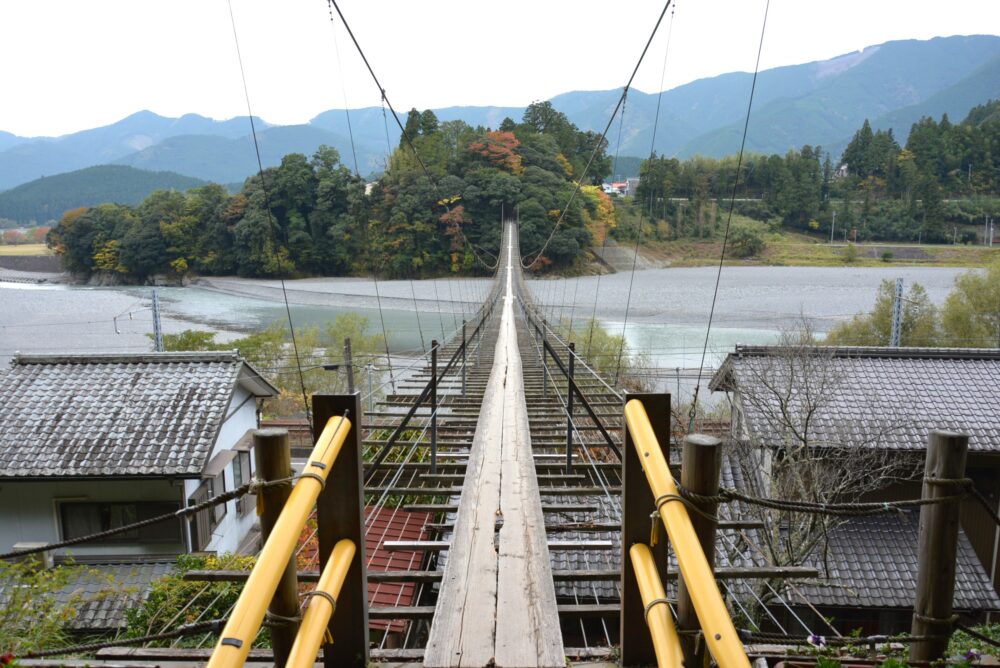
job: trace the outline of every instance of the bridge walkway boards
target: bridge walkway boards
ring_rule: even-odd
[[[446,565],[424,657],[425,667],[487,666],[565,666],[565,660],[542,509],[534,465],[513,302],[511,240],[506,245],[505,291],[491,373],[478,419]]]

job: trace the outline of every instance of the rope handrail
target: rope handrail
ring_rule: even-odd
[[[973,489],[971,479],[936,480],[934,484],[948,484],[961,488],[963,493],[933,498],[908,499],[896,501],[876,502],[851,502],[829,503],[785,500],[752,496],[741,492],[733,488],[721,488],[716,495],[704,495],[693,492],[679,485],[677,499],[670,500],[685,500],[696,503],[719,503],[740,502],[776,510],[823,515],[848,517],[869,516],[892,512],[900,512],[907,509],[942,503],[952,502],[975,494],[969,491]]]
[[[532,305],[525,304],[525,310],[528,315],[529,321],[544,328],[546,332],[552,335],[580,364],[617,398],[623,400],[623,395],[605,381],[603,377],[587,363],[587,360],[578,352],[570,350],[567,341],[554,330],[552,329],[544,318],[538,318],[538,314],[533,311],[537,309],[532,302]]]
[[[437,377],[428,380],[412,405],[375,456],[369,463],[364,476],[365,485],[370,483],[396,442],[407,428],[410,421],[418,410],[429,397],[433,386],[439,384],[447,375],[455,365],[462,352],[467,348],[469,340],[478,336],[486,321],[490,309],[484,308],[477,324],[471,335],[456,348],[447,364]],[[438,349],[442,348],[440,343]]]
[[[253,494],[256,490],[266,487],[287,484],[295,477],[276,481],[270,481],[254,480],[230,491],[216,496],[197,504],[185,507],[171,513],[166,513],[137,522],[86,535],[72,538],[42,546],[0,554],[0,560],[18,558],[89,542],[125,533],[173,519],[181,519],[198,513],[204,510],[241,497],[248,494]]]

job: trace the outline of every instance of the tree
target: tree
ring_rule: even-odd
[[[736,429],[730,457],[739,486],[753,496],[814,503],[832,503],[854,500],[885,485],[887,481],[910,477],[920,464],[882,446],[888,437],[906,425],[891,401],[858,390],[832,348],[817,347],[808,325],[797,330],[784,332],[778,345],[762,353],[743,356],[724,383],[733,398]],[[810,558],[822,563],[829,532],[844,519],[824,514],[804,513],[746,505],[746,511],[764,524],[758,534],[761,547],[772,565],[800,565]],[[848,423],[831,418],[839,393],[851,391],[854,415]]]
[[[944,345],[956,347],[1000,347],[1000,263],[995,263],[984,271],[971,271],[956,277],[954,290],[947,296],[941,315]]]
[[[856,315],[849,321],[838,324],[828,333],[825,343],[832,345],[871,346],[886,346],[890,344],[895,285],[893,281],[887,279],[882,281],[877,291],[874,306],[870,313]],[[930,300],[924,288],[918,283],[912,283],[904,297],[899,345],[906,347],[924,347],[937,345],[939,339],[936,308]]]
[[[115,583],[113,579],[95,570],[69,564],[61,565],[51,569],[44,569],[36,558],[30,557],[19,561],[0,561],[0,646],[0,654],[12,653],[15,657],[33,651],[54,649],[72,644],[67,627],[84,605],[97,603],[113,595],[118,596],[131,593]],[[88,587],[79,586],[86,582]]]
[[[734,257],[743,258],[750,257],[760,254],[766,246],[763,227],[760,223],[737,222],[732,225],[729,242],[730,254]]]

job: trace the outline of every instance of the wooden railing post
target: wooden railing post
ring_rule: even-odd
[[[931,636],[936,639],[914,642],[910,647],[910,661],[933,662],[944,658],[953,625],[952,618],[961,498],[921,506],[917,546],[918,562],[917,584],[911,632],[913,636]],[[968,436],[954,432],[934,431],[929,435],[922,492],[922,499],[933,499],[958,495],[961,490],[960,482],[965,476]]]
[[[347,387],[347,394],[354,394],[355,390],[355,382],[352,351],[351,342],[350,338],[344,338],[344,362],[346,371]]]
[[[719,489],[721,462],[721,441],[717,438],[700,434],[690,434],[683,441],[681,476],[681,483],[684,488],[701,495],[716,495]],[[698,513],[690,513],[691,521],[709,565],[714,568],[716,524]],[[679,630],[698,631],[701,627],[688,590],[683,578],[679,578],[677,615]],[[706,644],[697,636],[684,634],[681,641],[686,667],[691,668],[707,667],[709,657]],[[717,510],[717,503],[694,503],[696,507],[709,516],[714,516]]]
[[[437,474],[437,376],[438,342],[432,339],[431,362],[430,397],[431,405],[431,464],[430,468],[431,474]]]
[[[260,518],[262,540],[266,541],[279,517],[292,489],[291,477],[292,471],[288,433],[286,429],[271,428],[256,430],[252,434],[257,474],[265,481],[288,480],[287,484],[262,487],[259,492],[262,511]],[[275,664],[278,668],[285,666],[299,627],[299,608],[296,560],[294,554],[287,563],[268,609],[273,625],[270,630]]]
[[[655,499],[643,472],[642,465],[628,429],[623,420],[622,475],[622,527],[620,640],[622,666],[656,665],[656,657],[651,636],[645,620],[644,608],[629,550],[636,543],[648,544],[650,540],[651,521],[650,514],[655,511]],[[654,432],[666,457],[669,462],[670,414],[670,394],[626,394],[625,401],[636,399],[642,402],[650,418]],[[651,547],[653,558],[661,577],[665,581],[668,568],[667,540],[665,532],[661,530],[657,544]]]
[[[364,527],[365,519],[360,422],[361,404],[359,394],[349,395],[313,395],[314,438],[319,436],[330,417],[350,414],[351,428],[344,444],[328,475],[326,484],[317,502],[317,530],[319,545],[319,565],[321,570],[329,559],[337,542],[344,538],[350,539],[357,547],[328,628],[335,643],[324,645],[323,660],[325,668],[341,666],[365,668],[369,660],[369,643],[366,558]]]
[[[567,420],[566,443],[566,473],[571,475],[572,471],[573,431],[574,381],[575,343],[571,342],[568,349],[567,397]]]
[[[466,365],[466,349],[467,345],[466,328],[466,320],[463,319],[462,324],[462,350],[461,354],[462,378],[461,393],[463,397],[466,395],[467,376]]]

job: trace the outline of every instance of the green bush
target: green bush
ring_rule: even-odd
[[[742,222],[737,222],[732,225],[729,236],[730,255],[734,257],[745,258],[759,255],[764,249],[766,245],[764,237],[764,225],[758,223]]]

